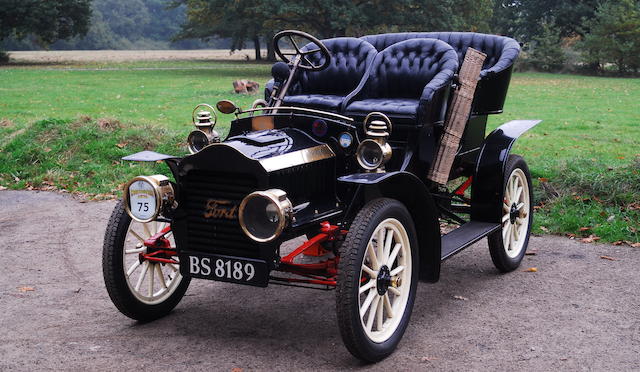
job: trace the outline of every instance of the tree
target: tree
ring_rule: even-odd
[[[0,41],[11,36],[21,39],[29,35],[35,35],[39,43],[46,45],[60,39],[67,39],[77,35],[87,34],[91,13],[90,0],[57,0],[53,1],[41,0],[0,0]]]
[[[543,32],[542,25],[546,24],[551,28],[559,31],[560,37],[583,36],[589,32],[588,21],[594,16],[599,0],[496,0],[492,19],[493,31],[502,34],[513,36],[524,42],[528,42]]]
[[[565,59],[565,57],[561,47],[560,32],[559,30],[553,28],[553,26],[546,23],[541,24],[541,30],[539,35],[533,38],[532,43],[531,63],[536,69],[544,71],[556,71],[562,69]]]
[[[601,66],[608,63],[614,64],[621,74],[629,70],[636,71],[640,68],[640,2],[632,0],[608,0],[598,7],[595,17],[589,24],[591,31],[585,38],[582,47],[585,53],[585,60],[589,63],[596,63]]]
[[[181,31],[174,36],[174,40],[180,40],[194,38],[207,39],[213,37],[229,38],[232,42],[230,50],[242,49],[247,40],[253,41],[256,52],[256,59],[260,59],[260,41],[263,19],[258,12],[260,3],[248,0],[236,0],[232,1],[222,0],[177,0],[173,2],[173,7],[186,6],[186,21],[182,26]]]
[[[256,57],[259,57],[260,39],[264,40],[268,47],[268,55],[274,56],[270,48],[272,35],[279,30],[292,28],[304,30],[320,38],[327,38],[352,35],[356,36],[376,32],[409,31],[436,31],[445,30],[488,31],[490,27],[489,22],[492,12],[493,0],[335,0],[298,0],[294,2],[284,2],[280,0],[175,0],[174,5],[185,5],[187,9],[187,19],[176,39],[191,38],[225,37],[233,40],[232,49],[243,48],[245,41],[252,41],[256,49]]]

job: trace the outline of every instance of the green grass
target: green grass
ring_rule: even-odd
[[[162,171],[162,165],[140,165],[121,162],[120,157],[145,148],[173,154],[185,153],[184,141],[191,128],[191,111],[196,104],[230,98],[245,108],[259,96],[239,96],[232,92],[232,80],[251,79],[263,84],[269,79],[269,65],[238,62],[139,62],[112,64],[12,66],[0,70],[0,185],[12,188],[51,186],[95,194],[111,194],[132,175]],[[490,118],[490,129],[510,119],[543,119],[543,123],[526,134],[516,144],[514,152],[524,155],[532,170],[536,199],[542,208],[537,209],[535,231],[599,236],[604,241],[639,241],[640,215],[637,204],[640,198],[640,114],[637,101],[640,96],[640,79],[625,79],[527,73],[514,75],[504,113]],[[231,116],[220,115],[218,129],[226,133]],[[109,125],[114,119],[99,122],[98,118],[116,118],[121,124]]]
[[[93,117],[114,117],[122,121],[136,124],[153,123],[175,129],[190,128],[192,108],[197,104],[204,102],[214,103],[221,99],[231,99],[245,108],[262,95],[234,95],[232,81],[240,79],[248,79],[256,81],[263,85],[269,78],[269,66],[264,64],[219,62],[147,62],[105,65],[89,64],[86,70],[67,70],[48,67],[0,68],[0,118],[5,118],[17,123],[24,124],[48,118],[72,119],[81,115]],[[228,126],[231,116],[220,117],[221,127]]]
[[[637,102],[640,97],[640,79],[607,78],[535,73],[515,74],[511,84],[504,114],[491,117],[489,127],[494,128],[503,122],[513,119],[543,119],[542,123],[518,140],[513,151],[524,155],[531,169],[534,180],[536,201],[543,206],[536,215],[535,231],[539,233],[546,231],[575,234],[579,237],[593,235],[600,237],[605,241],[640,241],[640,213],[636,203],[640,202],[640,107]],[[540,180],[547,182],[544,188]]]

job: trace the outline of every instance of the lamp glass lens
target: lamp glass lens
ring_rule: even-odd
[[[252,198],[247,202],[243,211],[243,219],[246,229],[255,237],[262,240],[271,238],[275,234],[278,229],[280,221],[279,208],[272,200],[262,196],[257,196]]]
[[[368,168],[377,168],[382,163],[383,153],[382,148],[376,143],[372,141],[368,141],[361,144],[360,157],[362,163]]]
[[[150,219],[154,216],[156,209],[156,200],[153,187],[149,182],[142,180],[137,180],[130,185],[128,190],[129,196],[129,208],[133,216],[141,220],[146,220]]]

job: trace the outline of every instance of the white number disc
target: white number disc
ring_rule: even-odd
[[[129,188],[129,205],[132,215],[141,220],[148,220],[154,216],[156,208],[156,200],[153,188],[153,186],[147,182],[143,181],[134,181]]]

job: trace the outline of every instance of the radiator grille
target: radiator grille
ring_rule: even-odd
[[[259,256],[258,245],[244,234],[237,219],[231,220],[223,218],[205,218],[207,202],[211,199],[229,201],[233,205],[239,206],[243,198],[257,189],[257,182],[254,176],[239,174],[215,173],[197,170],[193,170],[186,177],[186,191],[187,229],[188,233],[187,237],[188,245],[190,250],[209,252],[241,257],[255,258]]]

